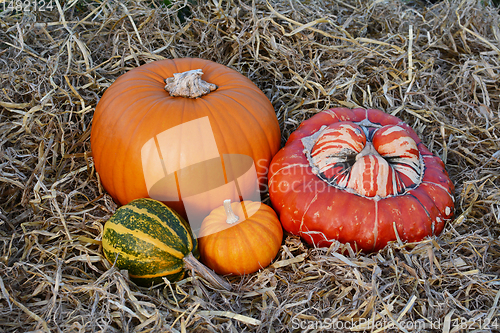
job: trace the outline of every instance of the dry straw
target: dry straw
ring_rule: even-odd
[[[458,332],[466,326],[477,332],[495,332],[499,330],[500,266],[500,33],[498,9],[485,5],[486,1],[450,0],[427,6],[415,1],[287,1],[201,1],[186,14],[183,1],[176,1],[169,9],[157,1],[46,1],[52,8],[11,12],[8,0],[0,4],[0,332],[234,332],[349,331]],[[407,247],[395,242],[379,253],[368,255],[339,251],[340,243],[328,248],[310,248],[294,237],[288,235],[273,265],[251,276],[229,278],[234,291],[216,290],[196,276],[151,290],[139,288],[127,281],[127,274],[110,267],[101,254],[100,236],[104,223],[117,207],[100,185],[92,160],[89,139],[93,112],[102,93],[119,75],[139,65],[160,59],[189,56],[205,58],[230,66],[250,78],[266,93],[277,111],[284,142],[303,120],[326,108],[338,106],[377,108],[402,118],[415,129],[428,147],[443,159],[456,187],[456,219],[447,225],[442,235]]]

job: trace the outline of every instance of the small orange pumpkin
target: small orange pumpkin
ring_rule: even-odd
[[[281,224],[276,214],[272,208],[260,202],[246,201],[233,203],[229,200],[225,200],[224,205],[213,210],[203,221],[200,232],[199,247],[202,260],[205,264],[219,274],[225,275],[227,274],[238,275],[251,274],[269,265],[278,253],[283,237],[283,232]]]

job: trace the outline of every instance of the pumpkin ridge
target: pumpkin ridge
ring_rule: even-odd
[[[135,127],[132,133],[128,137],[128,143],[126,148],[126,152],[128,152],[130,146],[133,142],[134,132],[135,134],[137,130],[146,117],[145,117],[153,108],[156,105],[161,101],[156,99],[150,106],[148,110],[144,112],[142,116],[137,114],[130,113],[129,117],[125,123],[127,128],[133,126],[135,123]],[[113,197],[117,195],[119,202],[124,203],[121,198],[122,194],[127,192],[128,188],[122,188],[124,183],[124,174],[123,169],[118,173],[122,176],[120,182],[116,181],[116,180],[107,185],[107,190],[111,193]],[[112,158],[109,152],[103,149],[99,149],[100,153],[98,160],[103,163],[103,159],[108,162],[112,161],[117,164],[116,162],[116,156],[118,153],[116,149],[112,149],[113,155]],[[116,117],[114,124],[107,124],[106,128],[114,128],[118,122],[123,121],[123,117]],[[126,107],[125,110],[134,107],[134,105],[141,102],[141,99],[137,99],[131,104]],[[109,145],[114,143],[109,143],[109,137],[100,145]],[[127,154],[121,154],[122,158],[126,158]],[[141,120],[137,123],[133,121],[138,118]],[[125,168],[127,164],[122,162],[121,165]],[[102,155],[106,152],[106,156],[101,160]],[[127,114],[125,111],[123,114]],[[116,170],[114,173],[116,174]]]
[[[409,196],[415,199],[419,204],[421,208],[426,214],[428,219],[433,223],[433,219],[431,219],[431,215],[430,213],[423,203],[414,195],[410,193],[408,193],[408,197]],[[427,192],[426,191],[422,191],[427,195],[428,196]]]
[[[116,91],[121,92],[125,88],[133,89],[137,85],[136,82],[145,81],[143,82],[153,83],[151,82],[159,83],[154,77],[150,76],[146,78],[142,78],[139,74],[146,73],[151,73],[151,71],[140,67],[137,67],[134,72],[130,71],[118,77],[112,85],[106,89],[105,94],[109,91],[116,95]],[[161,82],[158,88],[162,88]],[[131,80],[133,83],[135,84],[131,84]],[[138,85],[141,86],[143,85]]]
[[[247,237],[244,231],[245,228],[240,223],[232,228],[234,228],[229,237],[231,237],[230,241],[225,242],[226,246],[234,247],[233,240],[240,240],[241,243],[243,239],[243,243],[238,244],[237,250],[232,250],[228,256],[229,261],[233,267],[233,269],[237,271],[239,275],[245,273],[240,271],[241,265],[245,263],[245,259],[246,258],[242,257],[242,253],[246,251],[252,250],[247,241]],[[229,232],[224,233],[229,235]],[[228,230],[229,228],[223,231],[223,232]]]
[[[278,240],[273,232],[273,226],[266,218],[266,217],[261,216],[264,214],[259,214],[259,212],[258,212],[253,216],[252,217],[253,222],[257,222],[255,227],[253,228],[257,228],[257,227],[261,229],[261,231],[255,231],[259,234],[263,233],[263,231],[268,232],[266,233],[270,235],[273,237],[273,241],[277,241]],[[281,240],[278,241],[281,243]],[[258,216],[254,216],[257,215],[258,213]],[[265,212],[268,213],[270,212]]]
[[[225,271],[225,269],[222,265],[217,259],[219,257],[224,255],[224,253],[220,250],[228,246],[228,243],[225,238],[227,229],[226,229],[221,232],[218,232],[214,235],[216,236],[213,242],[212,251],[214,251],[210,253],[215,253],[214,257],[212,259],[212,264],[216,263],[217,267],[212,267],[220,271]],[[235,258],[234,257],[234,252],[232,252],[228,255],[224,258],[230,261]],[[241,262],[237,260],[236,263],[237,263]]]
[[[224,154],[231,154],[233,149],[230,149],[225,133],[227,132],[221,125],[228,123],[228,120],[219,115],[224,114],[224,110],[220,110],[211,106],[211,104],[207,100],[209,97],[206,99],[202,98],[198,98],[195,102],[198,103],[197,107],[189,109],[188,112],[181,112],[184,114],[189,112],[193,113],[197,116],[196,120],[197,119],[208,117],[212,131],[215,137],[219,137],[216,141],[217,150],[222,161]],[[252,156],[250,157],[256,156],[252,150]],[[204,142],[200,142],[200,146],[204,144]],[[202,117],[198,117],[200,113]],[[213,95],[211,98],[216,98]],[[216,122],[215,119],[220,119]],[[216,96],[219,96],[218,92]],[[246,142],[250,142],[248,139]],[[209,96],[210,94],[206,95]]]
[[[181,58],[180,61],[182,62],[177,62],[170,59],[170,63],[168,63],[174,67],[175,67],[175,71],[172,71],[172,76],[174,72],[175,73],[179,73],[183,71],[184,70],[179,69],[179,66],[183,65],[184,62],[188,62],[188,66],[187,64],[186,68],[192,68],[192,66],[193,58]]]
[[[248,110],[249,109],[248,108],[242,105],[242,104],[226,94],[220,94],[221,97],[224,97],[230,100],[243,107],[249,111],[248,114],[250,114],[259,126],[261,130],[262,128],[256,118],[252,111],[254,110]],[[246,141],[248,142],[248,137],[246,131],[244,131],[240,123],[239,122],[235,122],[239,130],[240,135],[243,135]],[[249,148],[251,148],[251,152],[252,156],[255,156],[255,151],[253,146]],[[269,155],[269,151],[265,153],[267,153],[267,155]],[[258,148],[262,148],[264,147],[260,147]]]
[[[201,69],[204,74],[205,79],[204,80],[209,83],[216,84],[219,88],[222,86],[228,84],[225,82],[220,82],[220,77],[227,73],[231,73],[229,68],[223,65],[199,58],[190,58],[192,60],[186,68],[193,69]]]
[[[218,266],[217,261],[213,256],[213,255],[217,251],[218,247],[216,245],[218,242],[219,235],[215,233],[214,235],[213,233],[211,238],[205,238],[207,239],[204,244],[205,250],[202,255],[202,258],[206,264],[217,272],[220,271],[220,267]],[[207,255],[207,253],[212,254],[212,255]],[[200,249],[203,250],[203,248]]]
[[[255,115],[253,111],[254,110],[250,110],[239,101],[230,94],[219,94],[231,100],[237,104],[245,108],[249,111],[248,114],[251,115],[260,128],[262,130],[269,126],[263,126],[263,124],[260,120],[265,119],[262,114],[260,118]],[[271,141],[274,141],[272,137],[271,138],[267,135],[268,133],[272,134],[272,131],[267,131],[267,130],[263,132],[266,134],[267,150],[267,155],[272,155],[275,150],[271,145]],[[260,107],[259,110],[267,108],[264,103],[260,104],[260,99],[253,99],[252,103],[258,103]],[[276,122],[273,126],[278,124],[278,129],[280,124]],[[252,153],[254,156],[253,146],[252,148]],[[263,96],[267,99],[265,95]],[[244,130],[240,132],[245,132]],[[271,156],[270,159],[273,157]],[[269,103],[270,105],[270,100]],[[274,106],[273,109],[274,111]],[[241,130],[241,125],[240,128]],[[246,133],[245,136],[246,138]]]
[[[118,91],[121,95],[121,93],[128,92],[135,89],[143,89],[147,90],[154,89],[152,93],[164,92],[163,88],[164,84],[163,80],[161,79],[161,75],[148,68],[142,68],[141,66],[134,69],[134,71],[130,71],[117,78],[115,82],[116,84],[113,83],[108,89],[113,92]],[[168,96],[168,94],[164,94],[164,96]]]
[[[433,216],[436,218],[432,218],[433,214],[427,209],[423,202],[414,195],[413,195],[418,201],[426,212],[428,216],[431,223],[430,228],[431,228],[431,232],[430,236],[434,236],[435,234],[435,228],[436,222],[438,222],[445,221],[445,217],[441,211],[439,209],[435,203],[425,189],[423,189],[420,191],[424,194],[421,195],[425,195],[433,205],[434,206],[430,208],[433,208],[439,212],[439,215]]]
[[[227,85],[227,83],[225,82],[219,82],[219,78],[228,72],[225,67],[218,66],[215,64],[205,61],[202,62],[204,63],[200,63],[202,71],[203,71],[204,75],[210,77],[204,81],[215,84],[218,86],[218,90],[223,86]],[[188,68],[192,68],[199,67],[200,66],[194,66],[192,62]]]
[[[134,149],[130,147],[134,144],[134,138],[137,132],[141,127],[144,122],[147,118],[147,115],[155,111],[158,104],[162,104],[163,99],[160,99],[153,101],[146,112],[145,110],[142,116],[140,116],[140,121],[136,122],[133,129],[128,137],[128,141],[125,145],[123,149],[125,153],[121,155],[126,160],[130,153],[134,154]],[[121,180],[120,184],[126,184],[126,171],[127,163],[117,163],[118,165],[122,165],[121,176]],[[125,193],[125,196],[128,197],[131,190],[134,190],[129,187],[125,186],[119,193]],[[162,109],[162,112],[167,112],[166,109]],[[136,113],[135,118],[139,117]],[[130,124],[127,128],[131,126]]]
[[[269,253],[272,249],[269,243],[265,241],[259,244],[258,243],[258,248],[256,248],[257,244],[252,243],[248,240],[260,232],[254,224],[258,219],[258,217],[254,217],[250,219],[254,223],[248,223],[240,229],[242,235],[239,236],[238,239],[244,239],[245,245],[243,252],[247,253],[251,253],[254,255],[259,254],[259,256],[263,252],[258,250],[261,250],[265,247],[267,251],[264,253]],[[257,257],[257,263],[259,267],[257,270],[263,267],[260,263],[260,259],[261,258]],[[250,274],[243,268],[244,272],[239,272],[240,275],[245,274]],[[251,221],[247,220],[249,222]]]
[[[108,89],[100,100],[105,100],[106,104],[102,104],[97,106],[94,115],[93,120],[93,124],[99,120],[105,114],[110,114],[110,112],[106,112],[115,99],[120,97],[120,89]],[[99,150],[100,155],[96,151],[96,146],[95,140],[98,140],[99,146],[105,145],[107,141],[107,137],[104,141],[96,131],[100,131],[100,128],[96,129],[96,127],[92,125],[91,144],[92,148],[93,158],[96,164],[100,164],[101,157],[104,153],[103,150]],[[114,119],[116,123],[120,118],[115,116]],[[108,101],[109,98],[103,98],[111,95],[111,100]],[[107,126],[104,126],[105,130],[110,128]],[[115,193],[114,191],[110,191],[111,193]],[[106,121],[106,125],[107,125],[108,121]],[[99,139],[93,139],[97,137]],[[122,80],[118,81],[121,82]]]
[[[105,128],[114,128],[118,122],[123,121],[124,115],[130,115],[125,124],[126,129],[135,125],[135,127],[127,137],[128,141],[126,147],[121,147],[123,154],[112,148],[114,158],[111,158],[108,151],[105,159],[114,163],[120,164],[125,168],[128,163],[116,163],[115,156],[129,156],[130,145],[132,145],[134,136],[138,129],[151,111],[155,106],[163,101],[163,99],[157,99],[153,100],[148,109],[140,114],[135,114],[126,110],[135,109],[138,103],[144,103],[145,96],[132,95],[135,98],[133,102],[128,104],[126,108],[122,112],[122,117],[116,117],[114,124],[106,124]],[[113,106],[115,100],[121,98],[125,95],[129,98],[130,94],[124,94],[129,90],[125,90],[120,86],[130,87],[130,90],[143,89],[146,91],[151,91],[151,85],[157,81],[153,80],[144,80],[147,84],[141,85],[137,84],[137,78],[142,76],[137,74],[150,73],[152,71],[138,67],[136,72],[127,72],[116,80],[120,80],[118,85],[111,86],[116,92],[110,96],[112,97],[108,105],[103,105],[103,110],[109,109],[110,105]],[[122,176],[120,181],[114,180],[111,184],[107,184],[106,189],[111,193],[113,197],[118,197],[118,201],[123,204],[126,201],[122,199],[125,193],[126,198],[131,189],[128,187],[122,188],[125,181],[125,172],[123,169],[118,173]],[[161,91],[154,91],[147,98],[153,98]],[[106,150],[100,148],[101,156]],[[102,145],[109,144],[108,139]],[[139,117],[140,122],[133,121]],[[133,84],[129,84],[132,79]],[[118,107],[115,104],[114,108]],[[167,95],[164,97],[171,97]]]
[[[165,78],[158,72],[163,69],[161,66],[157,66],[154,62],[147,66],[140,66],[136,68],[136,71],[132,72],[132,76],[135,82],[141,82],[141,81],[154,83],[159,85],[159,88],[163,89],[165,83],[164,82]]]
[[[99,111],[94,112],[93,121],[99,121],[101,116],[105,114],[113,113],[114,111],[108,111],[109,106],[113,104],[115,101],[121,97],[122,93],[128,93],[137,89],[138,88],[134,86],[128,85],[124,83],[124,88],[121,88],[121,84],[117,84],[117,86],[112,86],[113,89],[109,88],[105,93],[101,99],[104,100],[103,104],[99,105]],[[149,89],[145,88],[146,92]]]
[[[422,181],[422,183],[430,184],[438,187],[446,192],[450,197],[453,201],[455,200],[452,194],[441,184],[436,183],[428,181]]]
[[[271,236],[271,240],[266,240],[263,244],[259,244],[262,246],[264,243],[267,250],[267,252],[273,252],[274,247],[273,246],[273,245],[279,243],[281,246],[281,240],[278,239],[275,234],[273,228],[271,228],[269,224],[263,224],[261,221],[258,225],[254,226],[254,229],[258,232],[262,232],[260,233],[266,232],[266,235]]]
[[[226,124],[228,123],[227,119],[220,117],[219,115],[224,113],[225,110],[219,110],[219,108],[212,108],[207,100],[200,98],[199,101],[200,106],[202,105],[205,111],[205,113],[209,113],[209,118],[210,124],[214,133],[220,133],[218,142],[216,142],[218,151],[220,155],[223,155],[223,151],[227,154],[231,153],[228,145],[224,134],[225,132],[221,127],[221,123]],[[210,121],[214,119],[224,119],[224,121]],[[199,112],[198,108],[194,108],[189,112],[194,111]],[[210,97],[215,99],[215,96]],[[204,111],[199,113],[204,114]],[[217,97],[220,95],[218,92]]]
[[[210,235],[216,234],[225,230],[226,229],[220,230],[220,225],[219,220],[224,220],[226,216],[224,212],[220,213],[219,210],[220,206],[212,211],[213,217],[212,215],[210,220],[209,218],[206,223],[202,224],[202,226],[200,229],[199,234],[202,238],[203,237]]]
[[[134,72],[130,71],[125,74],[131,73],[136,76],[141,77],[145,75],[154,80],[161,84],[163,89],[164,83],[164,78],[162,74],[169,75],[166,71],[169,66],[175,65],[175,62],[170,59],[164,59],[162,60],[154,61],[135,68],[134,67]],[[157,81],[156,79],[157,76],[160,79]]]

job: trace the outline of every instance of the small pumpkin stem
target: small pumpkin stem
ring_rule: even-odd
[[[201,69],[197,69],[179,73],[174,73],[172,77],[165,79],[165,90],[172,96],[176,97],[197,98],[207,94],[217,89],[218,88],[215,84],[209,83],[201,79],[203,73]]]
[[[220,277],[206,266],[199,261],[194,257],[192,253],[190,253],[183,258],[185,268],[191,270],[195,272],[204,278],[217,288],[222,288],[226,290],[231,290],[231,285]]]
[[[233,224],[239,221],[239,217],[233,212],[231,205],[231,200],[229,199],[225,200],[224,201],[223,205],[224,207],[227,218],[226,221],[228,224]]]

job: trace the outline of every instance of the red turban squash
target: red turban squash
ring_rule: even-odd
[[[269,191],[272,204],[279,214],[284,229],[295,235],[299,235],[309,243],[318,246],[326,246],[337,240],[343,243],[349,243],[356,249],[368,252],[380,250],[389,242],[397,239],[396,231],[401,240],[408,242],[420,241],[427,236],[440,234],[447,220],[451,219],[454,209],[453,193],[454,187],[448,176],[442,161],[427,149],[412,129],[398,118],[374,109],[356,109],[336,108],[319,113],[302,123],[290,137],[284,148],[277,153],[271,162],[269,176]]]

